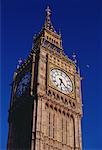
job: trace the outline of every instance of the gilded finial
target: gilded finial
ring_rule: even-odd
[[[51,15],[51,11],[48,5],[46,11],[47,12],[47,16],[50,16]]]
[[[61,30],[59,28],[59,35],[61,38]]]
[[[19,58],[17,66],[17,69],[21,68],[20,67],[24,62],[21,58]]]

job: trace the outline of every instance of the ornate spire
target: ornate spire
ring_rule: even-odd
[[[56,33],[56,32],[51,22],[50,15],[51,17],[51,11],[49,7],[50,6],[47,6],[46,13],[46,17],[44,27]]]

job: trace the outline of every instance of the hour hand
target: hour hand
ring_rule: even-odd
[[[59,78],[60,82],[60,87],[63,82],[61,78]]]

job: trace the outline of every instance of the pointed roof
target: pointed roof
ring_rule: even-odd
[[[46,17],[44,27],[47,29],[52,31],[56,33],[56,32],[53,26],[50,18],[51,14],[51,10],[50,10],[49,6],[47,6],[46,13]]]

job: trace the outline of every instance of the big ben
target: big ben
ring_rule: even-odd
[[[15,72],[13,77],[11,97],[9,113],[8,121],[9,123],[9,128],[7,148],[9,150],[82,150],[82,140],[81,127],[82,109],[81,86],[81,80],[80,73],[77,68],[76,63],[67,56],[65,54],[63,49],[62,42],[61,34],[56,32],[51,22],[51,11],[49,7],[47,7],[46,12],[46,16],[44,25],[41,30],[37,35],[33,37],[33,44],[32,48],[28,57],[18,68]]]

